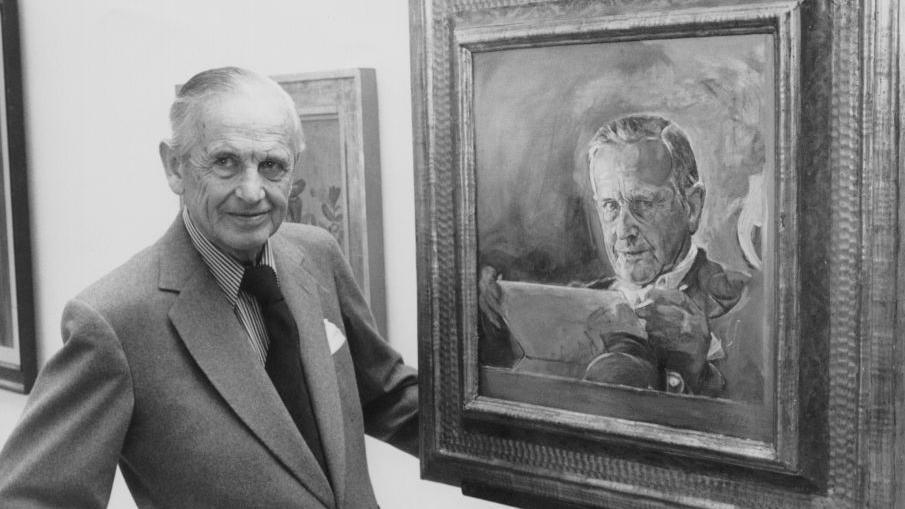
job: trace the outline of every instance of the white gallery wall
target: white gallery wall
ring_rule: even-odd
[[[389,339],[411,365],[417,363],[415,237],[408,9],[407,0],[234,0],[19,0],[24,87],[39,364],[43,364],[60,346],[59,319],[66,300],[160,236],[176,215],[178,203],[167,187],[157,153],[157,143],[169,133],[166,115],[175,86],[202,69],[227,65],[247,67],[271,75],[360,67],[375,67],[378,86],[384,234]],[[502,507],[461,496],[459,489],[419,480],[418,460],[369,439],[369,463],[379,502],[386,508],[455,508]],[[25,397],[0,390],[0,445],[7,438],[25,403]],[[109,507],[117,509],[135,507],[119,477]]]

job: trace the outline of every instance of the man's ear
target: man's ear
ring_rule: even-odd
[[[178,195],[182,195],[184,191],[183,174],[183,170],[180,159],[175,149],[166,141],[160,141],[159,148],[160,157],[164,168],[169,186],[174,193]]]
[[[688,208],[687,212],[688,216],[689,232],[693,234],[695,233],[698,227],[702,213],[705,195],[706,194],[705,189],[701,183],[697,183],[686,191],[686,201]]]

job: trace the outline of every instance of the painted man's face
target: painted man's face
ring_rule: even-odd
[[[227,93],[205,100],[195,120],[195,141],[184,156],[169,155],[168,179],[172,190],[182,196],[191,219],[211,242],[240,261],[252,261],[266,241],[278,228],[286,216],[295,156],[292,125],[285,105],[274,93]],[[164,155],[166,166],[168,156]]]
[[[704,189],[695,187],[688,195],[688,206],[684,206],[671,181],[671,159],[660,140],[646,140],[629,144],[604,144],[596,153],[590,164],[590,174],[595,190],[595,205],[602,229],[606,251],[612,266],[620,279],[640,286],[650,283],[661,274],[670,271],[687,252],[700,215]]]

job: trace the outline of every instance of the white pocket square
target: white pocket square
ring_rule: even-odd
[[[345,342],[346,338],[342,331],[335,325],[327,319],[324,319],[325,332],[330,349],[331,355],[340,349]]]

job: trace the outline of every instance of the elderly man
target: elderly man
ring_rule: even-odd
[[[636,316],[644,320],[644,334],[604,334],[613,320],[614,312],[597,312],[589,317],[587,335],[599,335],[604,348],[582,370],[586,380],[655,389],[670,392],[722,396],[727,383],[717,366],[724,355],[720,338],[712,332],[711,321],[726,314],[742,297],[746,281],[745,275],[724,269],[719,263],[709,260],[704,250],[693,243],[692,236],[698,228],[706,193],[700,181],[691,147],[684,133],[674,123],[656,116],[625,116],[600,128],[590,142],[588,155],[591,188],[605,250],[614,275],[583,285],[588,288],[619,291]],[[499,306],[501,295],[494,268],[483,268],[480,299],[485,329],[482,347],[483,360],[490,364],[516,366],[524,350],[505,334],[506,325]]]
[[[69,302],[61,322],[65,344],[42,371],[19,424],[0,455],[0,507],[105,507],[117,462],[139,507],[233,507],[376,508],[366,464],[363,431],[417,454],[417,376],[380,337],[367,306],[336,243],[328,233],[312,227],[284,223],[293,173],[303,147],[300,123],[291,98],[272,80],[242,69],[224,68],[200,72],[181,88],[171,108],[172,139],[159,146],[169,186],[185,206],[164,237]]]

